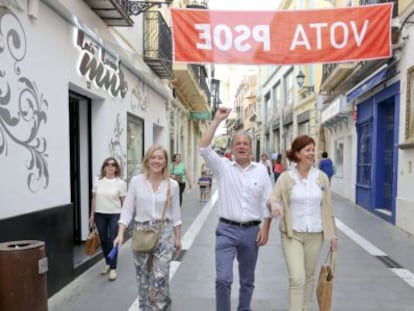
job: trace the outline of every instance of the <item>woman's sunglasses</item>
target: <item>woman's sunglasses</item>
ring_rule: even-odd
[[[106,161],[105,166],[111,166],[115,167],[118,165],[114,162],[107,162]]]

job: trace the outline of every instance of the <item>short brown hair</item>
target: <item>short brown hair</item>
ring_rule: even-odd
[[[286,152],[286,155],[289,160],[294,162],[298,162],[298,159],[296,155],[296,152],[300,152],[303,148],[310,144],[316,145],[315,144],[315,142],[313,138],[307,135],[300,135],[294,139],[291,145],[291,149]]]
[[[113,161],[115,164],[116,169],[115,174],[116,177],[118,177],[122,174],[121,173],[120,167],[118,162],[115,157],[110,156],[112,157],[107,157],[103,162],[101,166],[101,168],[99,178],[101,179],[106,176],[105,172],[105,168],[107,164],[109,161]]]

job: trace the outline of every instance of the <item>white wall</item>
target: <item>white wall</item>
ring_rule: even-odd
[[[412,220],[414,216],[414,194],[413,190],[414,180],[414,146],[407,149],[399,149],[398,154],[398,173],[397,188],[398,190],[396,202],[396,225],[409,233],[414,234],[414,223]],[[399,143],[402,144],[406,142],[405,137],[405,131],[406,109],[408,85],[409,81],[407,81],[407,70],[413,66],[414,66],[414,60],[412,56],[412,51],[414,51],[414,28],[405,26],[401,35],[401,37],[408,37],[406,45],[401,51],[400,70],[401,74],[400,79],[400,116],[399,139]],[[411,96],[411,110],[414,109],[414,93]]]
[[[334,160],[335,150],[335,141],[340,140],[344,141],[344,147],[343,170],[342,175],[336,174],[333,176],[331,181],[332,191],[345,198],[355,203],[356,165],[356,131],[354,123],[349,122],[346,127],[342,122],[342,129],[339,128],[331,132],[331,138],[327,144],[327,151],[331,159]]]
[[[21,39],[25,49],[14,49],[8,46],[0,53],[1,64],[6,76],[0,79],[1,94],[5,94],[8,86],[11,91],[11,99],[6,108],[13,117],[18,116],[18,107],[19,93],[30,99],[30,92],[22,92],[25,86],[18,82],[19,78],[26,77],[33,84],[34,96],[32,100],[36,109],[44,111],[45,119],[40,125],[37,137],[45,140],[47,145],[44,156],[49,180],[46,186],[45,179],[41,179],[42,187],[30,190],[27,184],[27,179],[30,173],[37,170],[30,171],[27,167],[32,156],[22,143],[16,143],[8,133],[0,127],[0,146],[3,138],[7,150],[0,153],[0,169],[2,173],[0,192],[0,219],[14,216],[70,203],[70,152],[69,133],[68,96],[69,88],[92,99],[92,174],[97,176],[103,159],[109,155],[109,145],[114,136],[114,129],[120,129],[119,142],[125,156],[127,151],[126,122],[128,112],[144,119],[145,129],[144,145],[146,150],[153,142],[153,130],[155,125],[160,129],[157,142],[168,148],[169,141],[168,132],[168,112],[166,108],[166,100],[122,65],[122,69],[128,84],[128,91],[124,98],[111,96],[107,90],[100,88],[93,83],[89,85],[78,69],[82,51],[76,44],[76,28],[64,20],[42,2],[40,2],[38,19],[30,19],[25,11],[12,9],[22,24]],[[59,1],[88,21],[92,31],[104,39],[110,37],[102,23],[89,9],[83,1],[64,1]],[[25,139],[29,134],[32,123],[21,121],[15,126],[11,125],[7,128],[17,139]],[[11,16],[5,21],[5,16],[2,24],[15,29],[19,28],[19,22]],[[148,68],[148,72],[154,75],[153,83],[162,83]],[[48,102],[37,109],[40,98]],[[82,203],[82,210],[87,210],[87,201]],[[22,107],[29,107],[29,102],[24,100]],[[2,30],[4,35],[8,30],[5,26]],[[12,56],[22,59],[16,62]],[[25,117],[31,121],[31,113]],[[132,95],[134,89],[139,96]],[[30,145],[37,143],[33,140]],[[19,67],[20,73],[15,69]],[[6,118],[5,114],[0,117]]]
[[[70,201],[69,167],[68,122],[68,94],[67,85],[68,67],[68,53],[67,26],[52,12],[41,4],[39,11],[39,17],[36,21],[29,19],[25,11],[13,10],[20,21],[22,28],[20,34],[22,47],[16,50],[9,45],[0,54],[2,66],[6,76],[0,79],[0,86],[3,92],[9,85],[11,94],[10,103],[5,107],[13,117],[18,117],[20,103],[23,110],[30,113],[24,117],[30,121],[26,122],[21,114],[18,125],[7,127],[11,134],[2,131],[4,142],[7,147],[7,151],[1,154],[0,169],[2,173],[0,192],[1,203],[0,218],[5,218],[45,208],[65,204]],[[24,145],[15,142],[11,139],[11,135],[23,140],[28,137],[32,126],[32,112],[29,108],[29,102],[33,104],[35,110],[44,112],[46,119],[40,123],[37,138],[44,138],[47,145],[44,157],[46,161],[49,181],[47,186],[45,178],[40,179],[41,185],[32,192],[28,187],[27,180],[31,172],[37,175],[37,170],[29,170],[28,165],[33,156]],[[10,15],[3,17],[3,24],[15,29],[20,29],[19,23]],[[19,78],[26,78],[32,83],[33,93],[30,93],[30,87],[19,82]],[[22,60],[16,62],[13,58],[13,54]],[[33,140],[29,145],[34,146],[37,142]],[[6,27],[2,29],[3,35],[7,32]],[[23,100],[19,101],[19,95],[23,95]],[[15,70],[19,67],[20,73]]]

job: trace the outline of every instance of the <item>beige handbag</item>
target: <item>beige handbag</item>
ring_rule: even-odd
[[[330,250],[328,254],[327,259],[325,264],[321,266],[321,268],[316,291],[317,299],[320,311],[331,311],[332,301],[333,284],[335,269],[336,259],[336,255],[334,251]]]
[[[167,198],[165,202],[159,227],[157,228],[149,227],[151,228],[136,228],[133,233],[132,240],[132,247],[134,251],[139,252],[145,252],[143,253],[153,252],[157,248],[160,236],[164,223],[165,214],[170,201],[171,191],[171,182],[172,181],[168,180]]]

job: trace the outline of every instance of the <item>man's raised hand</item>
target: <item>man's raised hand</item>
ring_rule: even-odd
[[[229,115],[232,109],[230,108],[225,107],[222,107],[218,108],[215,114],[215,119],[221,121],[227,118]]]

